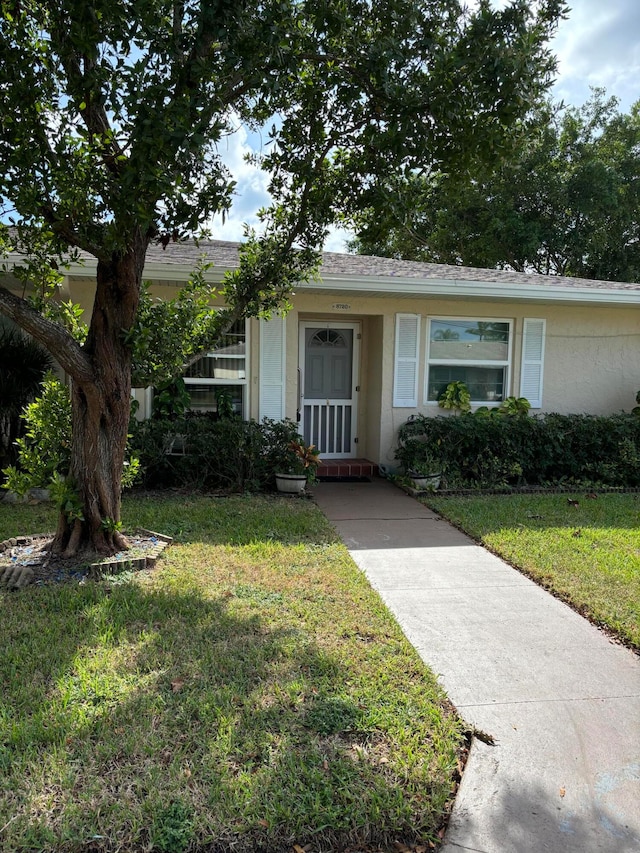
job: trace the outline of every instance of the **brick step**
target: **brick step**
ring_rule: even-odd
[[[370,460],[357,458],[355,459],[334,459],[324,460],[318,467],[316,476],[320,479],[327,477],[370,477],[378,474],[378,465],[369,461]]]

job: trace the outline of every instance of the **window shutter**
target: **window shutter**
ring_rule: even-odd
[[[393,407],[417,407],[419,354],[420,316],[415,314],[396,314],[396,320],[393,403]]]
[[[275,420],[282,420],[285,416],[285,325],[284,317],[276,315],[269,320],[260,319],[260,363],[259,394],[259,419],[268,418]]]
[[[542,319],[524,319],[521,369],[520,388],[520,395],[528,399],[531,404],[532,408],[542,408],[543,375],[546,321]]]

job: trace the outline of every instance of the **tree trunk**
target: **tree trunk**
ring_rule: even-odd
[[[115,255],[109,262],[98,260],[96,293],[89,333],[83,349],[91,365],[91,381],[75,378],[72,384],[72,443],[69,484],[75,491],[75,496],[66,509],[62,509],[53,546],[54,551],[70,557],[82,549],[110,555],[128,546],[119,530],[121,515],[121,482],[130,412],[131,370],[131,350],[124,340],[124,333],[131,328],[137,312],[147,240],[140,236],[133,248],[122,255]]]
[[[75,491],[77,501],[72,499],[62,511],[53,550],[70,557],[80,550],[91,550],[107,556],[127,547],[126,541],[119,531],[121,482],[129,415],[129,402],[128,398],[129,376],[127,365],[111,364],[108,371],[110,381],[88,388],[72,384],[72,442],[69,484]]]

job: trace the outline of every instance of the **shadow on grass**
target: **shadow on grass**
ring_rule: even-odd
[[[430,806],[420,816],[404,789],[407,783],[383,762],[363,760],[358,748],[379,736],[362,708],[344,690],[350,673],[293,620],[268,619],[256,614],[255,602],[229,594],[215,600],[194,588],[161,590],[130,584],[112,587],[91,584],[43,589],[5,599],[0,638],[0,845],[10,850],[161,850],[176,853],[187,849],[282,850],[316,839],[338,850],[352,843],[386,842],[400,831],[408,837],[436,833],[441,817]],[[450,782],[443,775],[441,801]],[[287,602],[273,602],[275,612]]]
[[[123,519],[127,528],[144,527],[172,536],[176,542],[185,543],[203,542],[209,544],[245,545],[257,542],[279,542],[285,544],[305,544],[337,541],[336,534],[309,497],[282,497],[275,495],[246,495],[210,496],[198,494],[182,495],[155,493],[150,496],[131,494],[123,498]]]
[[[218,496],[195,493],[179,494],[170,491],[149,493],[125,492],[122,503],[122,518],[125,529],[130,531],[139,527],[156,531],[172,537],[179,543],[196,543],[242,545],[258,542],[280,542],[286,544],[304,544],[336,541],[335,533],[309,497],[281,497],[275,494]],[[56,528],[57,513],[53,505],[44,503],[33,505],[0,503],[0,541],[13,537],[51,532]]]

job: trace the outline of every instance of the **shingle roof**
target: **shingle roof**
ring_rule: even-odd
[[[576,289],[617,290],[640,291],[640,283],[626,283],[559,276],[549,276],[500,270],[417,262],[370,256],[323,252],[320,277],[367,277],[374,279],[454,280],[516,285]],[[218,268],[234,268],[237,264],[239,243],[223,241],[203,241],[198,245],[192,242],[170,244],[164,249],[158,245],[151,246],[147,253],[147,263],[170,265],[191,265],[204,255]]]
[[[511,290],[510,298],[517,298],[518,288],[555,291],[553,298],[562,298],[561,292],[566,290],[567,298],[572,300],[577,291],[590,292],[600,302],[606,291],[615,291],[618,295],[616,299],[635,303],[636,294],[640,294],[640,281],[630,283],[538,274],[401,260],[397,259],[343,253],[325,252],[322,256],[319,285],[342,282],[348,290],[348,279],[363,285],[368,281],[377,293],[394,294],[393,279],[406,283],[405,289],[428,291],[439,286],[441,290],[449,280],[461,288],[466,284],[481,292],[483,285],[496,285],[503,297]],[[160,266],[169,274],[172,266],[181,267],[179,278],[184,278],[184,267],[190,268],[204,256],[219,272],[237,267],[239,242],[208,240],[197,243],[193,241],[170,243],[164,248],[159,244],[151,244],[147,250],[145,274],[154,275]],[[89,254],[81,251],[80,255],[90,268],[95,261]]]
[[[190,265],[195,263],[204,256],[216,266],[226,269],[235,267],[238,263],[238,248],[240,244],[236,242],[220,241],[201,241],[197,244],[192,241],[186,242],[170,243],[164,248],[157,243],[151,244],[147,250],[146,261],[150,263],[173,265]]]
[[[321,273],[340,275],[359,275],[363,276],[413,278],[426,280],[433,279],[464,281],[477,281],[494,283],[532,285],[577,288],[618,289],[640,290],[640,283],[623,283],[582,279],[563,276],[548,276],[532,273],[522,273],[510,271],[409,261],[377,257],[329,253],[324,253]]]

